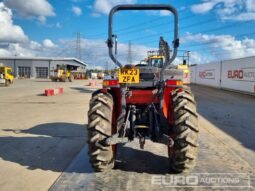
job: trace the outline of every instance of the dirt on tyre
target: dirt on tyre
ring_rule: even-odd
[[[173,120],[173,129],[174,144],[169,154],[171,171],[172,170],[177,173],[188,172],[195,167],[198,153],[198,131],[199,133],[198,115],[196,109],[196,103],[194,97],[189,88],[184,88],[183,91],[176,90],[171,93],[172,107],[174,117]]]
[[[111,146],[105,145],[104,140],[112,135],[112,126],[113,104],[113,99],[110,93],[106,93],[98,92],[93,94],[90,102],[90,108],[88,112],[88,145],[89,149],[88,154],[89,154],[90,162],[95,171],[105,171],[113,168],[115,161],[115,155],[114,150]]]

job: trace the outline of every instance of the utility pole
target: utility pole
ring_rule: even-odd
[[[108,61],[106,61],[105,64],[105,73],[108,74]]]
[[[79,32],[77,32],[76,37],[76,59],[77,57],[80,61],[82,59],[81,52],[81,33]]]
[[[190,59],[190,51],[187,52],[188,61],[188,65],[190,65],[189,61]]]
[[[130,65],[132,64],[132,52],[131,41],[129,41],[128,51],[127,64],[131,64]]]

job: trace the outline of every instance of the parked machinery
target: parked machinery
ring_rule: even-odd
[[[5,66],[1,65],[3,66],[0,66],[0,84],[5,84],[3,85],[8,86],[14,82],[13,69],[9,67]]]
[[[157,142],[165,143],[168,151],[169,161],[171,169],[177,172],[184,172],[190,170],[195,166],[198,150],[198,115],[196,111],[196,104],[193,96],[189,88],[183,86],[183,71],[178,69],[172,63],[176,56],[179,45],[178,32],[178,14],[174,7],[167,5],[120,5],[116,6],[110,11],[109,16],[108,45],[110,58],[119,66],[119,73],[118,78],[103,80],[103,88],[94,92],[90,101],[90,108],[88,112],[88,141],[90,162],[93,168],[97,171],[104,171],[114,167],[117,148],[117,144],[133,141],[136,136],[139,140],[141,149],[145,147],[146,138],[150,138],[152,141]],[[114,13],[121,10],[167,10],[173,13],[174,17],[174,28],[173,53],[168,62],[158,55],[152,59],[158,59],[158,63],[151,61],[147,64],[133,65],[122,65],[115,57],[113,51],[114,42],[113,37],[118,35],[112,35],[112,21]]]
[[[155,51],[148,51],[147,53],[148,57],[147,59],[149,63],[151,63],[152,66],[162,65],[164,63],[169,61],[171,54],[170,56],[171,51],[169,46],[167,42],[164,40],[162,36],[161,35],[159,42],[159,50]],[[187,62],[183,62],[183,64],[178,64],[177,69],[179,69],[183,71],[183,80],[182,78],[183,84],[187,85],[190,84],[190,75],[189,66],[185,63]],[[188,50],[187,52],[189,52]]]
[[[186,64],[180,64],[178,65],[178,69],[179,69],[183,71],[183,84],[187,85],[190,84],[190,70],[188,65]]]
[[[68,80],[70,82],[72,82],[73,78],[73,76],[71,72],[71,71],[73,68],[72,66],[68,65],[57,65],[56,69],[52,70],[51,69],[51,74],[50,76],[51,80],[55,82],[59,81],[62,82],[66,82]]]
[[[97,79],[103,79],[104,77],[104,73],[102,72],[98,72],[97,75]]]

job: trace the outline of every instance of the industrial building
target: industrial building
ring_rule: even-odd
[[[87,64],[75,58],[52,58],[46,57],[48,58],[32,57],[1,57],[0,60],[0,64],[13,68],[13,72],[15,77],[20,78],[49,78],[51,70],[56,69],[57,65],[68,65],[72,66],[78,70],[81,71],[85,71],[87,66]]]

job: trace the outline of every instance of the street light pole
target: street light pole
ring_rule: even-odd
[[[190,56],[190,52],[192,51],[187,51],[188,63],[188,65],[190,65],[189,60]]]
[[[189,66],[189,62],[190,52],[192,51],[187,51],[183,52],[183,62],[184,62],[185,59],[185,65],[186,64],[188,64]],[[186,62],[185,56],[186,58],[187,56],[187,63]],[[185,55],[186,53],[186,56]],[[184,64],[184,63],[183,63],[183,64]]]

